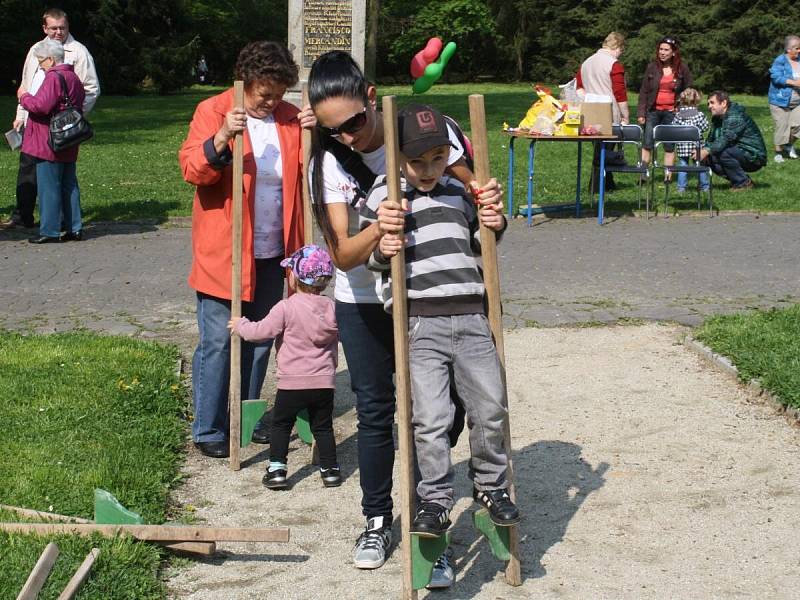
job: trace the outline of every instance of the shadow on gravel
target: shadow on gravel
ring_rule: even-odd
[[[276,554],[254,553],[256,554],[234,553],[227,551],[219,551],[211,557],[193,556],[194,562],[211,565],[220,566],[228,562],[262,562],[285,563],[300,563],[308,561],[310,557],[306,555],[288,554],[284,555]]]
[[[557,440],[543,440],[514,452],[517,502],[523,519],[520,525],[520,551],[523,582],[527,579],[544,577],[547,571],[540,561],[548,550],[561,541],[570,522],[588,496],[606,483],[604,476],[610,465],[602,461],[595,468],[581,457],[581,446]],[[435,594],[435,598],[471,598],[478,594],[484,585],[503,575],[505,564],[492,556],[487,543],[472,526],[473,509],[462,513],[451,531],[457,580],[453,587]],[[456,497],[471,497],[471,484],[467,477],[468,463],[464,461],[456,465]],[[514,596],[513,588],[508,587],[510,597]]]

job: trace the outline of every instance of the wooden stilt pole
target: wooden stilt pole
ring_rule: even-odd
[[[414,506],[415,493],[414,486],[411,420],[411,405],[410,374],[408,360],[408,314],[404,250],[391,259],[391,274],[392,284],[396,395],[397,415],[399,438],[401,515],[402,584],[400,597],[404,600],[416,600],[417,592],[413,588],[412,553],[410,528]],[[386,170],[389,199],[399,203],[401,199],[396,97],[388,96],[382,99],[386,156]]]
[[[231,294],[231,318],[241,317],[242,244],[243,180],[243,135],[239,132],[234,139],[232,174],[233,183],[232,230],[232,271]],[[230,347],[229,426],[229,466],[234,471],[240,470],[241,421],[241,340],[235,333],[231,336]],[[234,107],[244,107],[244,81],[234,81]]]
[[[508,409],[503,330],[502,321],[499,275],[495,233],[481,224],[480,233],[485,285],[487,294],[490,326],[501,363],[505,405]],[[469,96],[469,105],[476,180],[481,184],[485,184],[490,178],[488,143],[483,95],[475,94]],[[518,586],[522,584],[520,567],[518,527],[514,526],[510,528],[510,557],[505,572],[506,580],[509,585]],[[508,491],[512,501],[516,502],[516,498],[513,473],[510,418],[506,417],[504,426],[505,448],[508,458],[508,467],[507,478],[510,484]]]
[[[16,600],[36,600],[59,554],[59,549],[57,545],[51,542],[45,548],[30,574]]]

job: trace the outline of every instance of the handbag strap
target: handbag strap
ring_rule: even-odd
[[[63,101],[67,108],[75,108],[71,101],[69,97],[65,79],[61,73],[57,71],[54,72],[59,79],[63,98]]]

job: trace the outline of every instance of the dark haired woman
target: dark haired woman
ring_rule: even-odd
[[[392,318],[383,310],[380,276],[363,266],[385,231],[397,231],[403,224],[402,211],[386,203],[379,211],[380,222],[358,231],[358,210],[375,176],[386,172],[383,121],[377,108],[375,87],[369,84],[350,54],[334,51],[320,56],[312,66],[309,77],[309,100],[317,121],[312,152],[311,185],[315,216],[327,242],[337,271],[335,287],[336,315],[356,402],[358,421],[358,453],[363,513],[367,520],[366,528],[356,543],[353,558],[357,568],[376,568],[382,565],[391,542],[392,504],[391,494],[394,453],[393,426],[395,406],[393,378],[394,367]],[[478,188],[463,156],[463,148],[455,131],[450,130],[451,148],[448,170],[472,190]],[[502,190],[493,178],[483,186],[477,197],[482,204],[501,204]],[[445,581],[432,581],[433,586],[447,587],[452,581],[452,567],[440,564],[434,576],[450,573]]]
[[[653,137],[653,130],[656,125],[671,124],[674,118],[679,97],[682,91],[693,84],[692,76],[687,66],[681,59],[678,41],[673,37],[668,36],[661,39],[657,45],[655,59],[647,65],[641,85],[637,114],[637,120],[640,125],[644,125],[644,134],[642,158],[644,162],[649,163],[654,144]],[[664,165],[674,165],[674,146],[665,144]]]
[[[298,70],[288,50],[278,43],[251,42],[239,53],[234,75],[245,83],[244,109],[235,108],[232,88],[198,104],[179,158],[184,180],[196,186],[192,215],[192,265],[188,283],[197,294],[197,315],[200,339],[193,358],[192,371],[194,412],[193,439],[199,450],[207,456],[224,457],[228,455],[229,420],[228,415],[230,336],[226,326],[230,316],[232,246],[231,237],[232,203],[232,140],[237,133],[243,133],[244,151],[242,258],[242,313],[251,320],[262,320],[283,295],[284,270],[279,263],[303,244],[303,228],[301,191],[300,130],[296,107],[281,100],[286,89],[297,82]],[[265,375],[271,342],[256,344],[242,341],[242,399],[258,398]]]

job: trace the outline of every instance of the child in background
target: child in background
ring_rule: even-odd
[[[411,104],[399,112],[398,122],[403,194],[408,207],[403,231],[384,233],[367,266],[383,272],[383,293],[386,311],[392,310],[389,261],[405,245],[409,325],[409,361],[413,403],[412,422],[416,453],[421,478],[416,489],[420,501],[410,531],[423,537],[439,537],[450,525],[449,514],[454,504],[453,475],[448,434],[455,414],[449,391],[451,375],[469,418],[471,455],[470,468],[474,499],[489,511],[493,523],[506,527],[520,522],[519,512],[508,495],[506,474],[508,461],[504,446],[504,425],[506,414],[500,364],[483,307],[484,286],[475,257],[480,252],[479,221],[500,235],[507,224],[497,205],[477,210],[460,181],[444,175],[450,147],[444,116],[430,106]],[[380,176],[369,193],[359,215],[362,229],[378,219],[377,210],[387,198],[386,176]]]
[[[319,450],[320,472],[323,483],[327,488],[341,485],[341,479],[332,424],[333,414],[334,383],[338,354],[338,333],[333,301],[321,295],[334,273],[331,258],[325,250],[315,245],[306,245],[282,261],[281,266],[289,268],[288,285],[296,293],[276,304],[263,320],[254,323],[245,318],[231,319],[228,326],[243,339],[250,341],[261,341],[275,337],[277,368],[277,392],[272,416],[270,462],[262,482],[268,489],[287,489],[287,459],[290,434],[298,412],[308,409],[311,430]]]
[[[673,125],[695,125],[700,131],[702,139],[709,129],[709,123],[706,117],[698,108],[702,97],[699,91],[693,88],[686,88],[679,96],[679,107],[673,121]],[[689,143],[678,143],[676,151],[680,165],[694,164],[697,150],[696,145]],[[677,182],[677,193],[683,193],[687,190],[688,173],[679,172]],[[708,173],[702,171],[699,175],[700,190],[709,191],[709,182]]]

